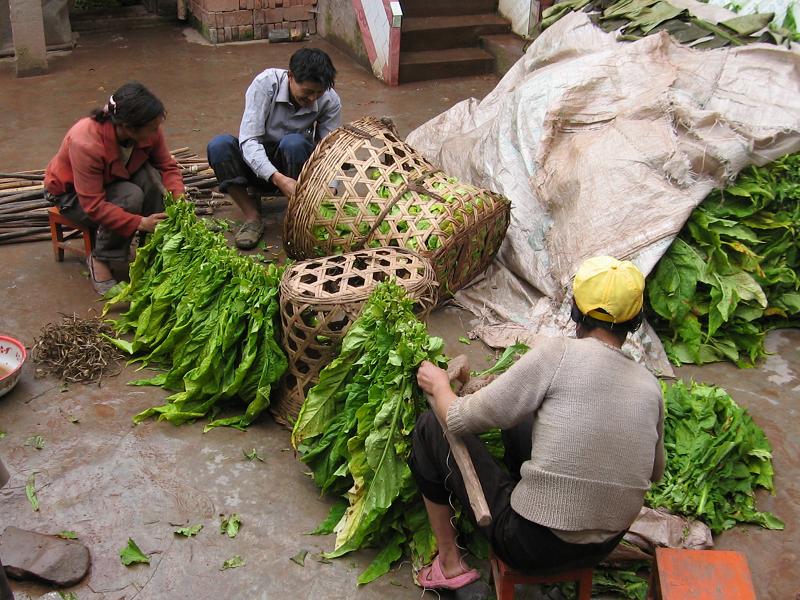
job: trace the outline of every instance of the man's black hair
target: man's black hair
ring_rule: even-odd
[[[115,124],[125,125],[133,129],[138,129],[149,123],[158,117],[165,116],[165,108],[161,101],[141,83],[135,81],[124,84],[111,95],[107,106],[102,109],[96,109],[91,112],[91,117],[100,123],[110,120]]]
[[[329,56],[322,50],[315,48],[302,48],[294,53],[290,58],[289,69],[292,73],[294,80],[300,83],[310,81],[320,84],[326,90],[334,87],[335,81],[336,71]]]
[[[627,321],[615,323],[594,318],[581,312],[574,300],[573,301],[571,315],[573,321],[584,326],[588,330],[599,328],[607,330],[613,333],[618,333],[623,337],[630,333],[635,332],[641,325],[643,316],[641,311],[633,318]]]

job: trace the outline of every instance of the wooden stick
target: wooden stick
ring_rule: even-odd
[[[463,441],[459,437],[448,430],[446,425],[435,415],[444,432],[454,458],[462,476],[473,513],[479,526],[486,527],[492,522],[492,517],[479,479],[468,451]],[[469,372],[466,355],[460,355],[450,360],[447,371],[451,381],[457,381],[463,384],[469,377]],[[429,404],[432,400],[426,394]]]
[[[21,179],[25,180],[38,181],[44,181],[44,175],[35,174],[17,173],[0,173],[0,178]]]

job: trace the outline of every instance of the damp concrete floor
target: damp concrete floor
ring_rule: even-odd
[[[130,368],[98,385],[65,385],[52,378],[36,378],[29,360],[18,387],[0,400],[0,454],[12,474],[9,484],[0,491],[0,530],[10,525],[50,534],[72,529],[91,550],[91,575],[70,590],[83,600],[334,598],[420,598],[407,565],[365,587],[357,588],[354,580],[375,553],[366,550],[325,565],[312,556],[333,546],[331,538],[306,536],[326,515],[331,502],[320,495],[290,448],[288,432],[264,416],[246,432],[220,428],[204,434],[200,423],[178,427],[153,421],[132,427],[131,416],[162,401],[165,393],[157,389],[126,386],[136,376]],[[198,42],[197,35],[177,27],[162,26],[141,30],[83,34],[74,52],[51,56],[48,75],[16,80],[12,61],[0,61],[0,172],[44,168],[73,122],[104,102],[116,86],[135,78],[152,88],[167,106],[166,134],[170,147],[188,146],[203,155],[209,138],[218,133],[237,133],[245,89],[256,73],[269,66],[284,66],[297,45],[258,43],[212,46]],[[798,517],[800,503],[798,402],[800,398],[800,331],[772,332],[767,343],[772,355],[757,369],[741,370],[727,364],[680,369],[677,375],[725,387],[765,430],[774,447],[777,496],[759,495],[759,506],[780,516],[788,526],[780,533],[743,525],[717,538],[718,548],[739,550],[747,555],[759,599],[791,600],[800,597]],[[102,310],[86,279],[86,267],[75,257],[56,264],[48,241],[0,247],[0,333],[14,336],[30,347],[45,324],[59,320],[62,314],[90,316]],[[345,122],[367,115],[391,116],[403,135],[464,98],[484,96],[498,83],[495,75],[385,87],[365,69],[321,39],[309,43],[329,51],[338,70],[337,89],[343,100]],[[450,306],[431,315],[430,331],[445,337],[448,354],[468,353],[474,366],[482,366],[490,352],[476,342],[466,347],[457,340],[475,325],[470,315]],[[131,537],[151,559],[150,566],[123,567],[117,555]],[[233,540],[219,534],[219,514],[241,514],[242,530]],[[40,598],[50,587],[28,582],[12,582],[17,598]],[[281,211],[268,214],[268,244],[279,248]],[[204,524],[198,538],[184,539],[173,535],[174,524]],[[34,473],[41,510],[33,512],[24,492],[27,479]],[[221,571],[222,563],[236,554],[247,560],[244,567]],[[46,444],[40,451],[24,444],[27,438],[41,434]],[[243,451],[255,449],[265,462],[244,460]],[[228,207],[216,216],[237,219],[236,210]],[[304,567],[289,558],[307,550]]]

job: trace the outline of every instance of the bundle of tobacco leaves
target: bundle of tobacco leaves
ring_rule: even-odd
[[[208,426],[226,425],[241,428],[246,427],[268,406],[271,388],[286,369],[286,357],[276,341],[276,317],[281,269],[272,264],[262,265],[230,248],[220,234],[210,232],[196,217],[190,202],[168,202],[168,218],[159,225],[130,268],[130,281],[108,302],[106,309],[119,302],[130,302],[129,307],[114,324],[118,334],[132,334],[132,340],[115,339],[115,344],[144,366],[155,366],[165,371],[153,378],[132,382],[136,385],[156,385],[175,392],[164,404],[135,415],[135,423],[154,415],[178,424],[208,415],[214,416],[223,401],[238,397],[247,407],[242,415],[212,421]]]
[[[647,494],[646,501],[652,508],[663,507],[675,513],[703,520],[715,534],[733,527],[738,522],[755,523],[769,529],[783,529],[784,524],[770,513],[760,512],[755,508],[755,492],[759,487],[774,493],[771,447],[764,433],[724,390],[719,387],[679,381],[670,386],[662,383],[665,402],[664,443],[667,462],[664,476]]]
[[[43,370],[68,382],[76,382],[85,383],[98,381],[105,375],[116,375],[121,371],[118,362],[123,355],[109,340],[108,336],[114,333],[110,325],[97,318],[82,319],[74,314],[70,317],[65,315],[60,323],[49,323],[43,327],[32,349],[32,356],[35,362],[42,365]]]
[[[422,502],[408,465],[412,431],[417,417],[428,406],[416,383],[416,369],[423,359],[441,363],[442,339],[428,336],[425,325],[417,320],[413,312],[413,301],[407,298],[404,290],[393,282],[384,282],[377,287],[366,303],[360,316],[351,326],[343,341],[340,355],[321,372],[319,383],[309,391],[292,433],[292,442],[312,471],[314,480],[323,492],[344,496],[347,501],[334,506],[330,516],[315,533],[336,533],[335,549],[324,556],[331,558],[368,546],[383,548],[370,566],[357,580],[365,584],[387,572],[392,564],[405,553],[410,554],[418,567],[431,560],[435,550],[435,543]]]
[[[763,167],[751,167],[742,172],[733,185],[723,190],[716,190],[697,207],[675,241],[650,275],[646,286],[650,312],[649,319],[659,334],[669,358],[674,364],[689,363],[701,364],[728,359],[741,367],[752,366],[765,355],[764,336],[772,328],[800,326],[800,165],[799,153],[786,156]]]

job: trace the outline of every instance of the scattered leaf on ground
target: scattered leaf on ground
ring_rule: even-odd
[[[45,442],[44,438],[40,435],[35,436],[31,436],[25,440],[24,445],[36,448],[38,450],[45,448]]]
[[[256,450],[254,447],[248,454],[244,449],[242,450],[243,454],[249,461],[258,460],[264,463],[264,459],[258,455]]]
[[[63,539],[77,539],[78,536],[77,536],[76,532],[68,530],[64,530],[56,534],[58,538],[59,537]]]
[[[472,341],[467,338],[462,336],[458,338],[458,341],[463,344],[470,345]]]
[[[34,511],[39,511],[39,501],[36,495],[35,484],[35,473],[32,473],[28,478],[26,485],[26,495]]]
[[[318,554],[312,554],[312,558],[316,561],[323,564],[332,564],[332,561],[324,556],[320,553]]]
[[[6,432],[2,431],[0,431],[0,439],[2,439],[7,435]]]
[[[149,564],[150,560],[139,548],[133,540],[129,537],[127,546],[120,551],[120,558],[123,565],[128,566],[135,563],[142,563]]]
[[[240,567],[245,565],[245,561],[240,555],[236,555],[231,558],[225,561],[222,566],[220,570],[223,570]]]
[[[241,520],[238,514],[233,513],[229,518],[222,515],[220,527],[220,533],[229,535],[227,537],[234,538],[238,534],[241,524]]]
[[[67,417],[70,423],[76,424],[80,422],[79,418],[73,415],[70,415]]]
[[[69,387],[68,383],[64,382],[63,382],[58,390],[62,393],[69,391]]]
[[[290,558],[291,561],[301,566],[304,566],[306,556],[308,555],[308,550],[302,550],[295,555]]]
[[[196,536],[203,527],[201,523],[187,527],[177,528],[173,533],[187,537]]]
[[[75,593],[71,592],[66,592],[58,591],[59,597],[64,600],[79,600],[78,596]]]

